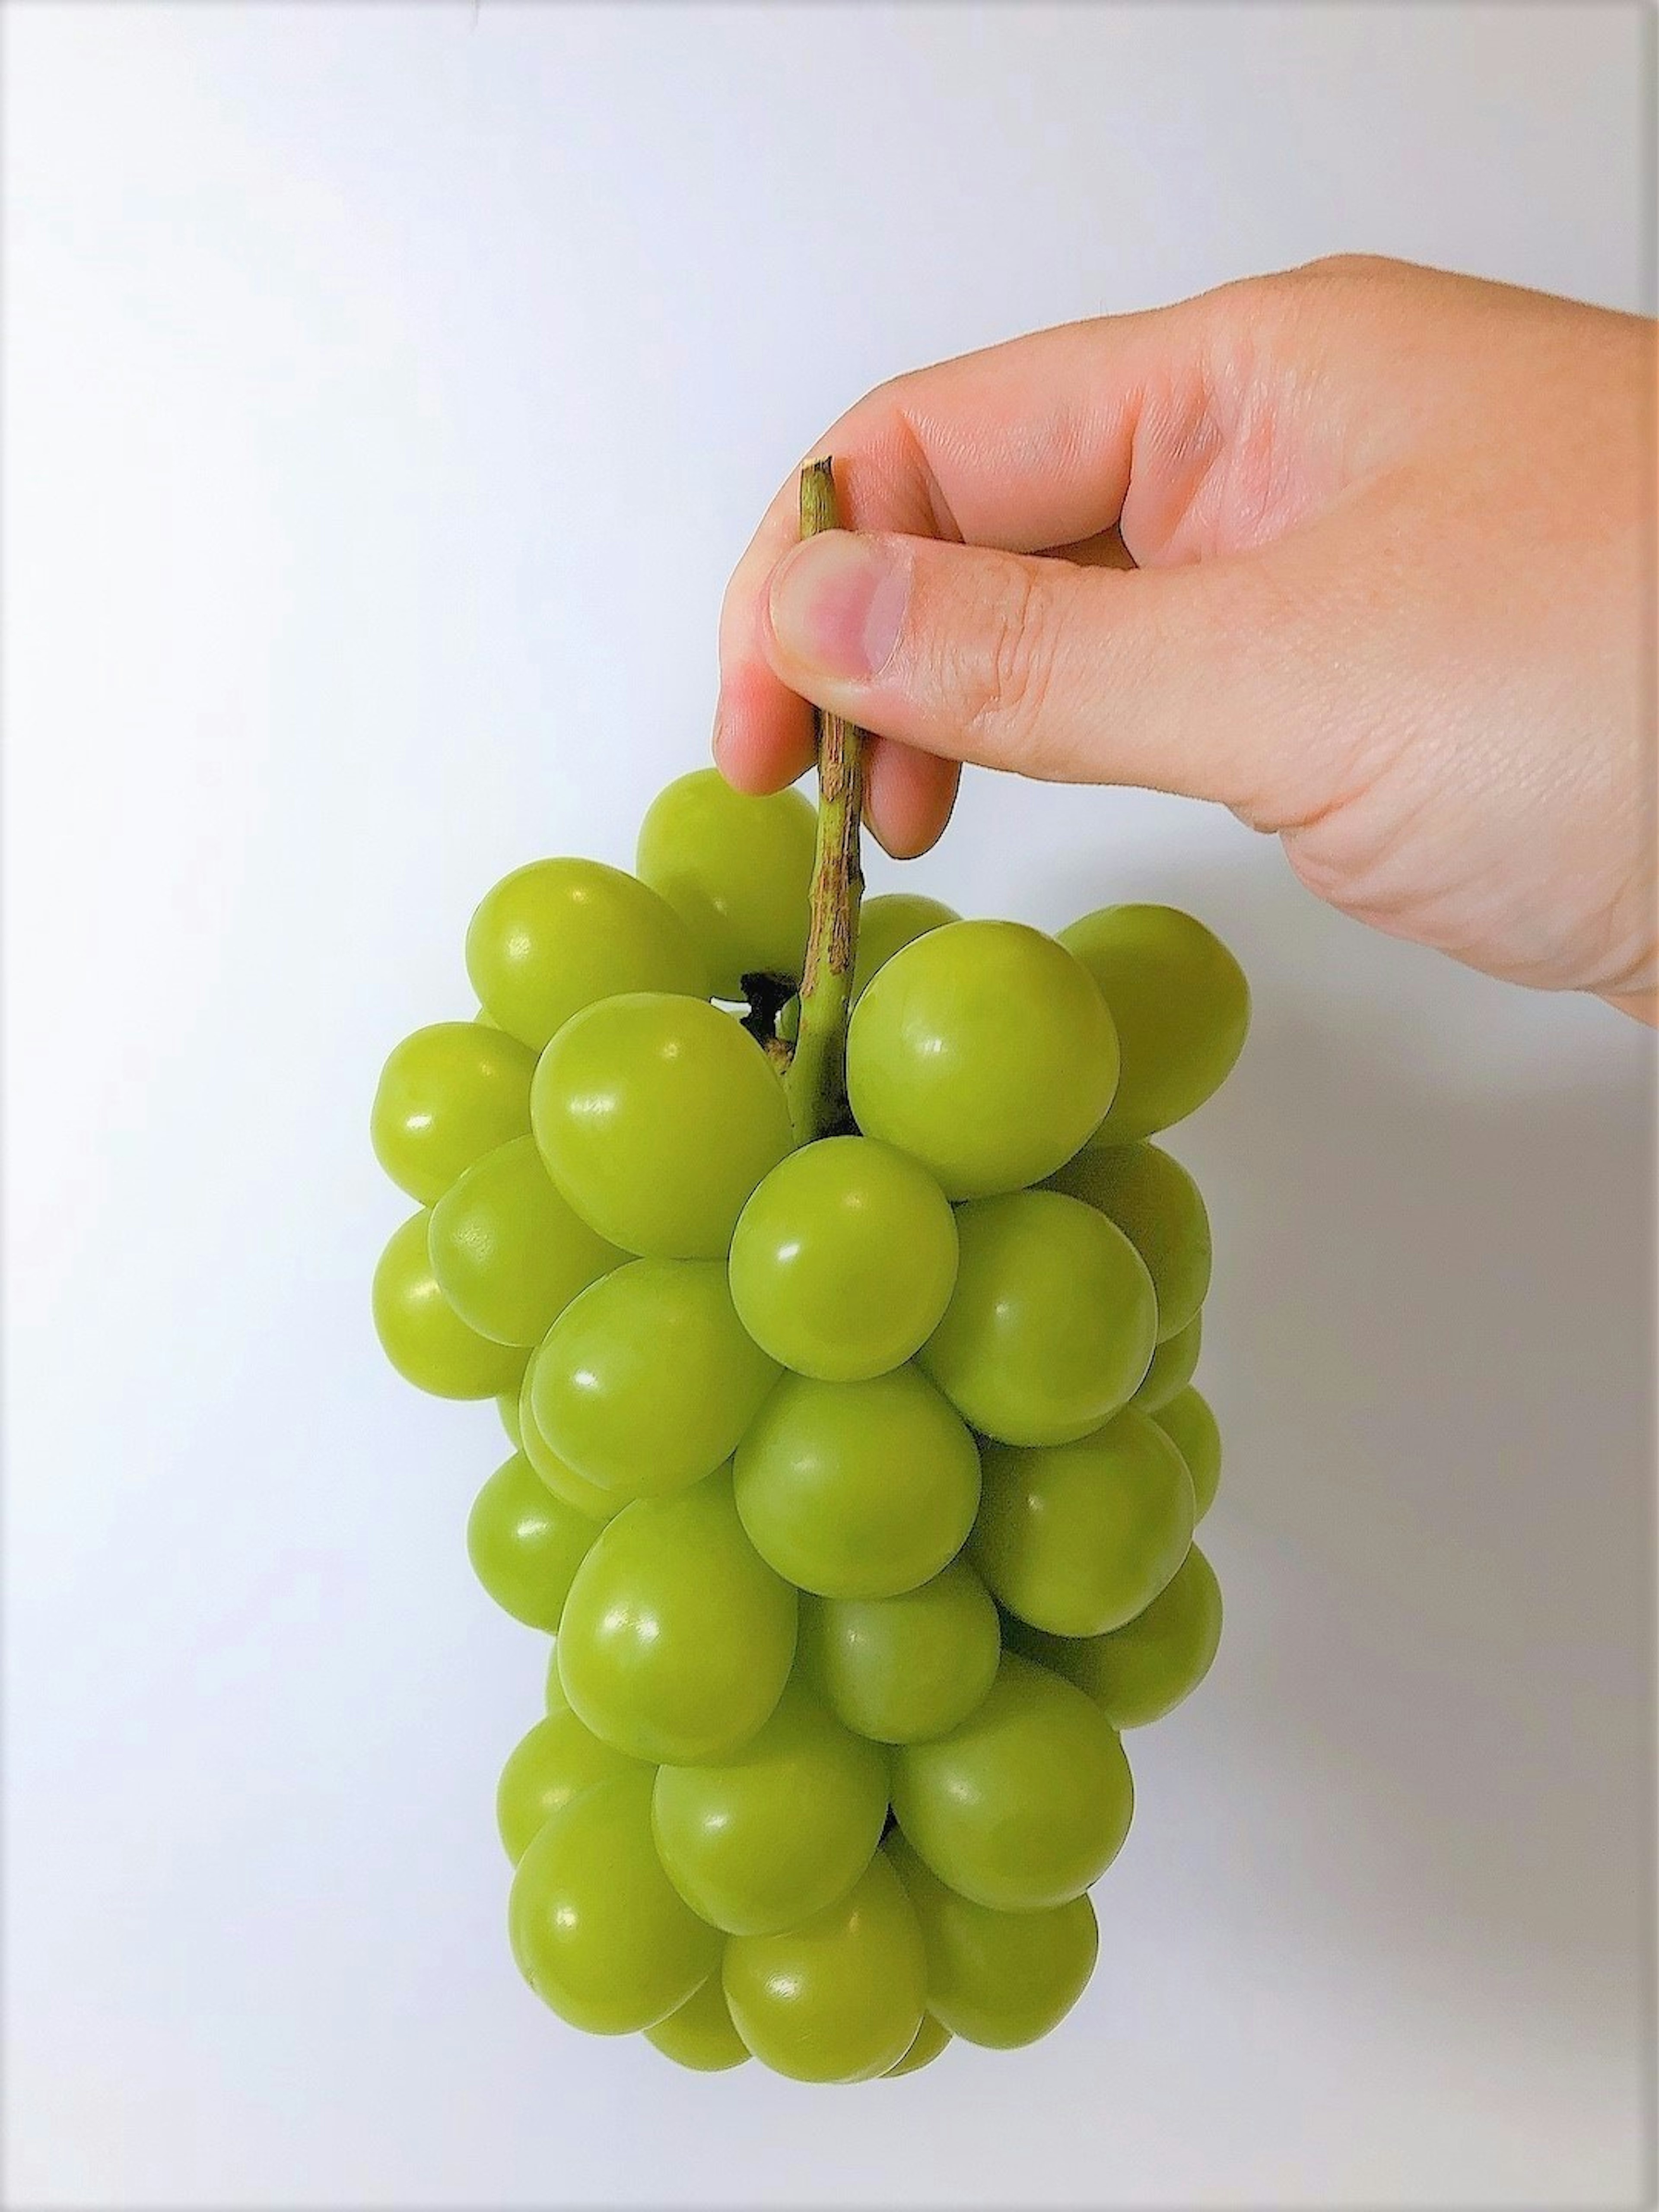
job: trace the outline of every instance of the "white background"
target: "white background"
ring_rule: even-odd
[[[706,757],[719,593],[762,501],[829,418],[882,375],[1035,325],[1158,301],[1334,248],[1376,249],[1641,307],[1641,13],[1619,8],[209,6],[9,8],[5,19],[6,2191],[17,2205],[1608,2204],[1642,2189],[1649,1765],[1651,1041],[1598,1005],[1526,998],[1332,918],[1231,817],[1152,797],[970,784],[949,841],[910,879],[969,909],[1048,923],[1121,896],[1173,896],[1219,926],[1252,971],[1259,1018],[1238,1078],[1179,1146],[1211,1192],[1221,1258],[1202,1370],[1229,1437],[1211,1548],[1229,1597],[1224,1653],[1204,1694],[1133,1748],[1140,1791],[1135,1834],[1101,1892],[1103,1966],[1068,2027],[1027,2054],[951,2053],[915,2080],[839,2093],[676,2073],[643,2045],[584,2041],[539,2008],[510,1966],[490,1799],[498,1762],[537,1710],[543,1645],[490,1609],[461,1548],[470,1497],[503,1450],[489,1410],[420,1401],[382,1366],[368,1324],[368,1273],[403,1204],[372,1169],[364,1116],[383,1050],[419,1020],[470,1012],[459,951],[471,904],[498,872],[544,850],[629,859],[636,817],[662,780]]]

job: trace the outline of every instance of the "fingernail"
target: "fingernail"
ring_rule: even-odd
[[[830,677],[866,680],[884,668],[897,642],[909,592],[909,568],[907,556],[882,539],[839,531],[822,533],[792,550],[774,572],[769,601],[771,628],[780,645],[794,660]]]

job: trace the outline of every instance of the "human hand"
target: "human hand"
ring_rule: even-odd
[[[962,761],[1056,781],[1134,783],[1221,802],[1254,828],[1279,834],[1297,874],[1318,895],[1358,919],[1520,983],[1592,991],[1654,1020],[1656,958],[1652,720],[1654,325],[1637,318],[1397,263],[1346,258],[1228,286],[1169,308],[1056,328],[896,380],[861,399],[812,451],[835,454],[846,531],[798,544],[794,477],[778,495],[730,583],[723,614],[716,758],[739,789],[781,788],[811,761],[810,701],[871,731],[867,810],[873,832],[897,856],[926,850],[945,827]]]

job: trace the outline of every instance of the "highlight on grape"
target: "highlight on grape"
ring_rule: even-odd
[[[752,2057],[795,2080],[840,2083],[917,2070],[957,2038],[1008,2049],[1051,2032],[1085,1988],[1099,1943],[1090,1892],[1126,1840],[1134,1796],[1121,1735],[1168,1714],[1208,1672],[1222,1627],[1218,1585],[1193,1534],[1217,1492],[1221,1440],[1193,1377],[1211,1274],[1210,1221],[1193,1177],[1155,1139],[1217,1090],[1243,1046],[1249,996],[1238,963],[1202,922],[1163,905],[1108,906],[1054,936],[907,894],[860,898],[860,734],[820,722],[820,798],[739,796],[710,768],[671,783],[647,811],[633,872],[580,858],[533,861],[487,893],[465,936],[477,1016],[422,1028],[391,1052],[370,1116],[378,1161],[417,1208],[392,1234],[374,1276],[373,1316],[391,1364],[423,1391],[495,1402],[510,1449],[472,1505],[466,1546],[483,1589],[515,1620],[550,1638],[544,1710],[506,1760],[497,1796],[512,1953],[529,1985],[564,2022],[597,2034],[640,2033],[680,2066],[720,2071]],[[834,520],[828,464],[803,476],[803,527]]]

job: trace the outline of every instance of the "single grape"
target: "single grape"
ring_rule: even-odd
[[[1201,1348],[1202,1314],[1195,1315],[1184,1329],[1158,1344],[1145,1377],[1128,1404],[1135,1409],[1151,1414],[1158,1412],[1187,1386],[1195,1369]]]
[[[499,1780],[496,1800],[497,1826],[508,1858],[516,1864],[543,1826],[583,1790],[617,1774],[640,1771],[638,1765],[599,1740],[566,1707],[539,1720],[517,1745],[507,1760]]]
[[[974,2044],[1002,2049],[1027,2045],[1051,2032],[1073,2008],[1091,1978],[1098,1953],[1098,1929],[1093,1905],[1085,1893],[1048,1908],[1013,1912],[989,1909],[950,1890],[933,1875],[899,1833],[883,1846],[905,1888],[921,1929],[927,1961],[927,2001],[931,2011],[949,2031]]]
[[[921,2069],[939,2057],[952,2039],[951,2033],[929,2013],[925,2014],[910,2047],[900,2062],[888,2069],[884,2078],[893,2078]]]
[[[545,1670],[544,1700],[546,1712],[550,1715],[568,1710],[568,1704],[558,1671],[557,1642],[556,1637],[550,1641]]]
[[[538,1353],[532,1353],[523,1379],[519,1397],[519,1446],[539,1478],[554,1495],[595,1522],[607,1522],[629,1502],[625,1495],[593,1484],[571,1468],[548,1444],[535,1418],[532,1400]]]
[[[816,836],[816,810],[799,791],[787,790],[761,798],[739,794],[712,768],[692,771],[667,786],[653,802],[641,827],[636,855],[637,873],[678,913],[705,957],[714,996],[733,1001],[744,999],[744,977],[758,973],[799,980],[804,962]]]
[[[654,2027],[687,2001],[720,1966],[721,1938],[686,1907],[659,1865],[650,1830],[651,1776],[627,1771],[596,1784],[574,1797],[539,1830],[520,1862],[509,1898],[509,1934],[514,1958],[532,1990],[568,2024],[593,2033],[623,2033]]]
[[[886,1597],[914,1588],[939,1573],[960,1548],[973,1523],[980,1488],[979,1456],[971,1436],[945,1401],[914,1366],[863,1382],[832,1384],[786,1374],[761,1407],[741,1439],[734,1466],[735,1496],[744,1524],[760,1556],[802,1589],[830,1597]]]
[[[522,1433],[520,1418],[520,1393],[509,1390],[497,1395],[495,1402],[502,1429],[515,1449],[522,1449]]]
[[[920,1741],[947,1732],[966,1717],[988,1692],[999,1665],[1000,1638],[996,1606],[968,1560],[957,1557],[935,1577],[899,1595],[872,1600],[804,1599],[800,1613],[800,1658],[803,1669],[848,1728],[878,1742]]]
[[[392,1365],[405,1380],[432,1395],[460,1399],[494,1397],[518,1388],[526,1359],[525,1350],[495,1344],[469,1328],[447,1303],[432,1270],[428,1247],[428,1215],[424,1211],[410,1217],[392,1234],[375,1269],[372,1291],[373,1317],[378,1338]]]
[[[723,1470],[675,1498],[632,1504],[602,1529],[579,1569],[567,1601],[556,1644],[561,1678],[569,1704],[588,1727],[618,1749],[652,1763],[690,1764],[728,1759],[757,1732],[775,1708],[790,1671],[797,1635],[797,1595],[757,1555],[738,1522],[729,1474]]]
[[[552,1632],[558,1628],[562,1609],[577,1570],[599,1530],[597,1523],[550,1492],[520,1452],[498,1468],[477,1495],[467,1524],[467,1547],[473,1570],[488,1594],[508,1613],[525,1625]]]
[[[1127,1410],[1088,1437],[1062,1445],[1030,1449],[994,1447],[985,1455],[983,1498],[970,1546],[975,1564],[1000,1603],[1030,1625],[1064,1636],[1093,1636],[1120,1626],[1145,1608],[1176,1573],[1190,1545],[1194,1524],[1194,1496],[1183,1460],[1153,1417]]]
[[[496,1147],[528,1133],[534,1056],[519,1041],[471,1023],[445,1022],[422,1028],[396,1045],[385,1064],[371,1110],[371,1139],[376,1158],[393,1182],[425,1206],[436,1201],[466,1168]]]
[[[434,1273],[448,1301],[468,1325],[496,1342],[527,1348],[538,1344],[554,1319],[581,1289],[621,1263],[626,1255],[598,1235],[565,1201],[549,1178],[532,1138],[526,1135],[498,1148],[467,1169],[433,1208],[428,1228],[429,1253]]]
[[[603,1000],[569,1022],[540,1058],[532,1092],[535,1138],[555,1182],[569,1203],[599,1234],[631,1252],[655,1258],[725,1259],[738,1215],[757,1185],[791,1148],[790,1112],[780,1078],[761,1047],[731,1014],[704,1001],[643,993]]]
[[[1082,1893],[1109,1865],[1129,1831],[1133,1786],[1119,1739],[1103,1713],[1073,1685],[1006,1650],[990,1692],[969,1717],[948,1735],[929,1742],[901,1746],[891,1753],[892,1806],[907,1841],[939,1879],[963,1896],[998,1911],[1024,1912],[1060,1905]]]
[[[880,1840],[888,1808],[886,1758],[876,1746],[854,1735],[800,1683],[791,1681],[769,1718],[750,1741],[725,1762],[693,1765],[661,1765],[653,1793],[653,1830],[660,1857],[672,1881],[699,1916],[730,1935],[766,1935],[783,1930],[844,1894],[867,1866]]]
[[[1211,1283],[1212,1242],[1207,1211],[1194,1180],[1181,1164],[1155,1145],[1140,1142],[1111,1148],[1087,1148],[1053,1177],[1053,1187],[1097,1209],[1129,1239],[1151,1274],[1157,1300],[1158,1340],[1162,1342],[1180,1333],[1197,1316]]]
[[[863,2081],[887,2072],[908,2053],[920,2028],[924,2009],[926,1966],[921,1931],[902,1885],[884,1856],[878,1852],[849,1893],[780,1935],[732,1937],[726,1945],[722,1978],[732,2019],[747,2047],[773,2070],[798,2080],[830,2082]]]
[[[1094,1209],[1052,1190],[1030,1190],[964,1204],[957,1210],[959,1256],[956,1288],[943,1320],[918,1356],[918,1364],[977,1431],[1000,1441],[1021,1444],[1056,1443],[1088,1434],[1127,1401],[1145,1375],[1154,1349],[1158,1313],[1152,1284],[1142,1261],[1123,1233]]]
[[[725,1462],[751,1423],[780,1370],[744,1332],[732,1304],[725,1268],[717,1262],[641,1260],[620,1268],[585,1291],[556,1322],[536,1357],[529,1404],[536,1424],[550,1450],[590,1482],[628,1497],[663,1497],[696,1483]]]
[[[1183,1119],[1213,1093],[1237,1062],[1248,1031],[1250,1008],[1248,982],[1233,955],[1202,923],[1176,908],[1149,903],[1104,908],[1062,930],[1060,939],[1087,967],[1107,1003],[1118,1034],[1122,1064],[1115,1097],[1091,1141],[1112,1146],[1149,1136]]]
[[[1223,1618],[1221,1591],[1206,1559],[1194,1544],[1173,1578],[1145,1610],[1119,1630],[1097,1637],[1071,1640],[1011,1623],[1015,1649],[1081,1687],[1119,1730],[1149,1724],[1172,1711],[1206,1678],[1218,1647]]]
[[[860,907],[852,997],[855,1004],[873,976],[898,951],[924,934],[962,918],[954,909],[939,901],[915,893],[888,893],[864,899]]]
[[[1194,1388],[1188,1387],[1175,1394],[1152,1416],[1175,1443],[1187,1466],[1194,1490],[1195,1503],[1195,1522],[1202,1520],[1215,1501],[1221,1468],[1222,1445],[1218,1427],[1208,1403]]]
[[[696,2072],[726,2071],[748,2061],[751,2056],[732,2022],[719,1972],[715,1973],[668,2018],[645,2031],[646,2039],[677,2064]]]
[[[951,1199],[984,1196],[1034,1183],[1061,1165],[1092,1134],[1111,1100],[1117,1075],[1117,1046],[1109,1014],[1088,972],[1054,939],[1018,923],[962,921],[932,930],[897,951],[872,979],[853,1013],[847,1051],[848,1091],[854,1117],[862,1133],[893,1144],[926,1164]]]
[[[680,917],[653,890],[634,877],[598,861],[550,858],[520,867],[495,884],[479,904],[467,932],[466,965],[474,990],[500,1027],[538,1053],[571,1016],[599,1000],[620,993],[671,992],[706,998],[710,984],[704,961]]]
[[[784,1158],[748,1199],[732,1237],[728,1271],[734,1305],[749,1334],[775,1359],[799,1374],[831,1382],[867,1379],[901,1364],[915,1352],[944,1315],[956,1277],[957,1237],[952,1209],[927,1170],[891,1147],[867,1138],[845,1135],[811,1143]]]

